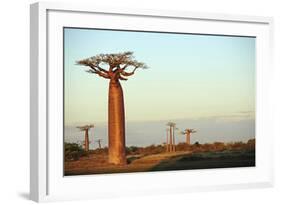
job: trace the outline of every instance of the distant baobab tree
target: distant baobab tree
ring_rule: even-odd
[[[88,72],[109,80],[108,110],[108,119],[109,157],[109,163],[118,164],[126,164],[127,162],[125,152],[125,115],[123,93],[121,85],[119,81],[122,80],[127,80],[126,76],[127,77],[134,75],[135,71],[139,68],[148,68],[144,63],[136,61],[133,56],[133,52],[122,52],[124,53],[108,54],[101,54],[82,60],[77,61],[77,65],[83,65],[89,67]],[[131,68],[132,69],[129,73],[127,70]]]
[[[175,130],[180,130],[178,128],[174,126],[173,129],[173,151],[176,151],[176,147],[175,136]]]
[[[186,129],[180,133],[186,136],[186,144],[190,145],[190,141],[191,133],[196,133],[197,131],[193,129]]]
[[[169,126],[169,130],[170,134],[169,137],[170,135],[169,142],[168,151],[171,152],[171,151],[175,151],[175,143],[174,130],[176,125],[177,124],[173,122],[169,122],[165,125]]]
[[[84,126],[78,126],[77,128],[81,130],[81,131],[85,131],[85,136],[84,147],[86,152],[90,151],[89,150],[89,142],[90,144],[89,139],[89,129],[94,127],[94,125],[86,125]]]
[[[166,152],[169,152],[169,128],[167,128],[166,131]]]
[[[98,143],[99,147],[100,150],[101,148],[101,141],[103,140],[99,139],[95,141]]]

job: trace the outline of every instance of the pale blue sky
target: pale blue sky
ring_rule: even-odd
[[[88,123],[103,122],[107,121],[108,80],[86,72],[86,67],[75,65],[75,61],[103,53],[111,53],[127,51],[133,51],[136,59],[147,64],[150,69],[138,70],[127,82],[121,81],[125,99],[126,121],[152,121],[180,119],[223,118],[236,120],[247,118],[254,118],[255,102],[255,38],[249,37],[240,37],[160,33],[100,30],[90,29],[77,29],[65,28],[64,32],[65,72],[65,124],[70,125]]]

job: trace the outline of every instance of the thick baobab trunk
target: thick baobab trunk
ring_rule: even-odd
[[[190,133],[188,133],[190,132],[186,133],[186,144],[190,145]]]
[[[127,163],[126,159],[125,150],[125,115],[124,106],[123,93],[122,88],[118,80],[110,80],[109,88],[108,119],[108,124],[109,146],[109,163],[118,164],[125,164]]]
[[[88,152],[89,150],[89,138],[88,129],[86,129],[85,132],[85,151]]]

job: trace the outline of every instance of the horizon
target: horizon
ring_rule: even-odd
[[[226,143],[231,142],[237,142],[239,141],[246,142],[250,139],[255,138],[255,120],[252,118],[236,120],[220,120],[222,119],[214,120],[210,119],[198,120],[175,120],[176,127],[180,129],[175,132],[177,145],[180,142],[185,142],[185,137],[178,133],[186,128],[193,128],[199,132],[192,134],[191,141],[193,143],[197,141],[203,144],[205,143],[222,142]],[[166,125],[167,121],[155,121],[151,122],[126,122],[126,146],[148,146],[154,144],[161,144],[165,142],[166,138]],[[108,140],[108,132],[107,123],[94,123],[95,127],[89,130],[89,135],[90,141],[101,139],[103,146],[107,146]],[[84,132],[79,131],[75,125],[71,125],[65,126],[65,142],[76,142],[84,140]],[[97,149],[97,143],[93,146]],[[92,149],[93,144],[89,144]]]

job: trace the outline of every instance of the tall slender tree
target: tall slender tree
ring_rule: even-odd
[[[89,142],[90,144],[89,139],[89,129],[94,128],[94,127],[93,123],[92,125],[79,126],[76,128],[80,129],[80,130],[85,132],[85,136],[84,145],[85,151],[88,152],[89,150]]]
[[[173,151],[176,151],[176,147],[175,136],[175,130],[179,130],[177,129],[179,128],[175,127],[176,123],[173,128]]]
[[[190,143],[191,133],[195,133],[198,132],[194,129],[190,129],[188,128],[186,129],[180,133],[186,136],[186,144],[190,145]]]
[[[176,125],[177,124],[173,122],[169,122],[166,124],[169,128],[170,136],[169,145],[169,149],[170,153],[171,151],[175,151],[175,144],[174,133],[174,129]]]
[[[166,152],[169,152],[169,128],[167,128],[166,131]]]
[[[82,60],[77,61],[77,64],[87,66],[89,69],[86,71],[88,72],[109,80],[108,108],[108,125],[109,159],[109,163],[116,164],[126,164],[127,162],[125,152],[125,114],[123,94],[122,88],[119,80],[127,80],[127,77],[134,75],[136,70],[140,68],[148,68],[145,64],[134,59],[133,52],[122,52],[124,53],[106,54],[101,54]]]
[[[98,143],[99,147],[100,150],[101,148],[101,141],[103,140],[99,139],[95,141]]]

